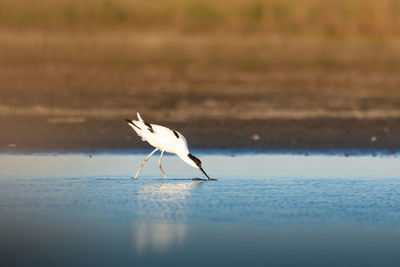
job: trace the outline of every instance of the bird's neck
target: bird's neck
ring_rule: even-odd
[[[192,162],[194,161],[190,159],[188,155],[189,153],[190,152],[182,153],[184,152],[176,154],[179,156],[177,157],[179,157],[186,163],[191,166],[195,168],[198,168],[194,162]]]

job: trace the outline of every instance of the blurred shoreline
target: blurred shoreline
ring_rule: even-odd
[[[153,33],[95,33],[87,35],[60,32],[53,34],[32,31],[25,34],[12,32],[0,42],[0,123],[5,126],[0,133],[0,152],[43,152],[62,151],[71,152],[88,151],[127,150],[146,147],[125,124],[124,119],[133,116],[138,111],[150,122],[173,127],[184,134],[193,148],[275,150],[305,150],[380,149],[399,152],[400,120],[400,76],[397,71],[400,64],[400,49],[395,42],[383,43],[356,41],[324,41],[312,39],[275,39],[270,37],[229,35],[198,35],[194,37],[179,34]]]

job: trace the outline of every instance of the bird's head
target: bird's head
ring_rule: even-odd
[[[212,179],[206,174],[207,173],[203,170],[201,160],[189,153],[187,156],[190,160],[191,161],[188,161],[189,164],[195,168],[197,168],[203,172],[206,176],[208,179]]]
[[[192,167],[200,169],[202,164],[200,160],[201,159],[199,159],[193,155],[189,153],[187,156],[190,160],[189,163]]]

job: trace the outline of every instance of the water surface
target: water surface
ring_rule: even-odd
[[[157,158],[150,159],[138,180],[131,179],[144,155],[103,155],[90,157],[85,155],[0,156],[0,266],[69,266],[86,265],[109,266],[158,266],[162,265],[183,266],[267,266],[400,266],[400,224],[400,157],[367,157],[264,155],[230,155],[199,155],[207,172],[219,180],[214,182],[194,182],[190,178],[201,177],[201,173],[189,167],[173,156],[164,158],[163,166],[170,178],[164,181],[157,165]]]

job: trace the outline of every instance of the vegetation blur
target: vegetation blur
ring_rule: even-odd
[[[369,0],[296,0],[237,0],[233,1],[223,0],[158,0],[154,1],[136,0],[86,0],[82,1],[74,0],[2,0],[0,4],[0,23],[4,27],[54,30],[79,29],[94,30],[117,29],[145,31],[149,30],[176,31],[187,33],[229,32],[239,34],[249,33],[299,36],[338,37],[361,36],[371,38],[384,38],[397,37],[400,33],[400,2],[396,0],[383,0],[379,1]]]
[[[11,106],[39,106],[44,107],[67,106],[87,109],[94,98],[98,108],[133,107],[140,109],[159,109],[163,117],[166,110],[176,111],[177,106],[195,109],[192,113],[208,113],[218,116],[233,116],[225,112],[239,104],[243,110],[265,110],[286,109],[318,110],[395,108],[399,106],[400,77],[397,70],[400,65],[398,39],[400,32],[400,2],[396,0],[324,0],[259,0],[255,1],[235,0],[167,0],[159,1],[125,0],[1,0],[0,5],[0,75],[1,105],[4,113]]]

